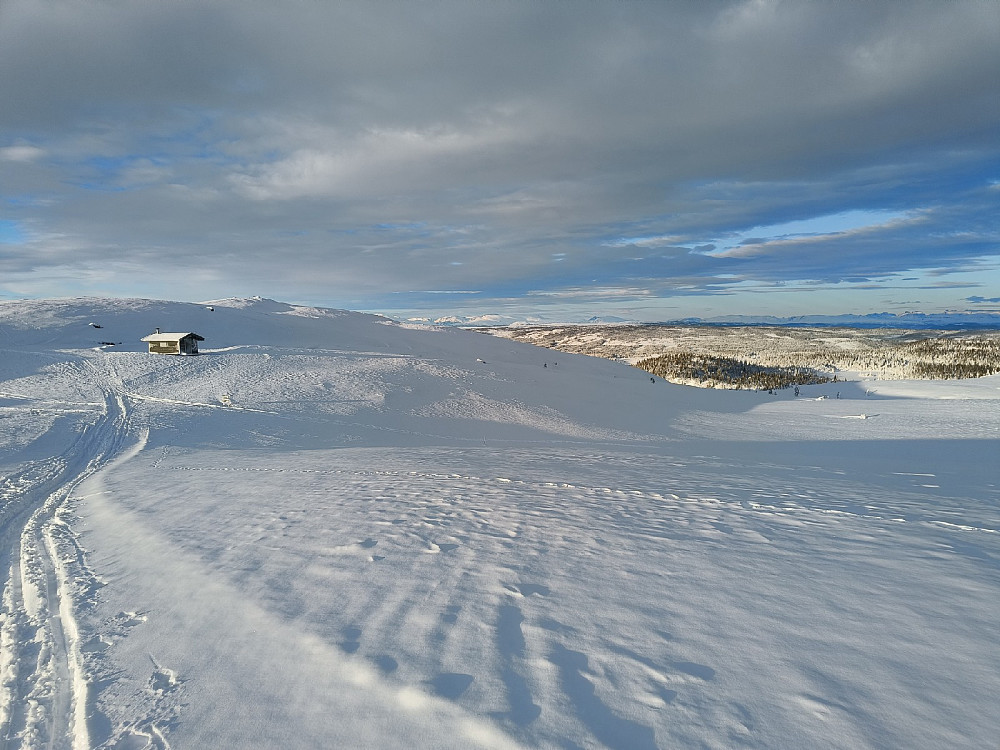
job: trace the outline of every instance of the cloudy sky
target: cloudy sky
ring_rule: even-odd
[[[559,320],[606,314],[648,321],[728,314],[803,314],[1000,309],[1000,2],[977,2],[622,2],[607,0],[408,2],[289,0],[1,0],[0,5],[0,299],[87,295],[140,296],[192,301],[250,295],[406,316],[492,313]]]

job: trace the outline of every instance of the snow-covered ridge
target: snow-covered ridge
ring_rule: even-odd
[[[517,327],[526,326],[599,325],[668,325],[822,327],[887,328],[916,329],[1000,330],[1000,312],[990,311],[962,310],[937,313],[914,312],[827,315],[771,316],[733,315],[704,318],[698,317],[659,321],[642,321],[616,316],[591,316],[587,318],[552,319],[541,316],[526,319],[508,315],[494,314],[464,316],[454,315],[433,318],[411,319],[420,322],[432,322],[439,325],[477,327],[506,326]]]
[[[202,303],[185,303],[140,299],[75,298],[71,299],[0,302],[0,344],[58,348],[87,348],[113,342],[119,351],[142,351],[146,348],[138,340],[159,328],[165,331],[194,331],[206,337],[205,347],[217,348],[248,344],[308,347],[332,345],[329,319],[347,317],[363,326],[365,322],[388,319],[366,314],[288,304],[260,298],[215,300]],[[282,314],[311,319],[313,323],[294,326],[283,325]]]
[[[968,310],[934,313],[915,312],[825,315],[805,315],[784,317],[770,316],[745,316],[741,315],[721,316],[706,319],[689,318],[676,323],[704,323],[712,325],[757,325],[877,328],[926,329],[977,329],[1000,330],[1000,313]]]

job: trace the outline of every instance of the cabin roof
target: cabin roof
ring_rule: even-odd
[[[178,333],[154,333],[142,338],[141,341],[146,342],[154,342],[177,341],[188,337],[192,337],[197,341],[204,341],[205,339],[196,333],[190,332],[182,332]]]

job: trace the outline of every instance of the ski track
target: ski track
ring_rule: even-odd
[[[94,590],[97,582],[68,523],[69,503],[77,486],[110,463],[124,449],[129,439],[129,409],[119,390],[108,384],[114,379],[83,357],[57,363],[62,375],[85,381],[103,392],[103,402],[80,402],[75,405],[101,407],[95,418],[79,423],[77,437],[58,457],[34,461],[4,478],[0,516],[0,546],[10,554],[0,615],[0,748],[7,750],[86,750],[92,747],[89,725],[93,707],[80,625],[77,619],[78,599]],[[65,401],[22,394],[15,395],[39,410],[56,408],[66,415]],[[94,408],[72,412],[95,414]]]

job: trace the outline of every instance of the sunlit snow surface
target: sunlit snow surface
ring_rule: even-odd
[[[192,305],[138,300],[0,303],[0,475],[4,594],[0,632],[0,748],[550,747],[555,748],[975,748],[995,746],[1000,722],[1000,377],[948,382],[853,382],[801,388],[802,395],[708,391],[667,384],[619,363],[562,354],[473,333],[397,326],[379,318],[247,299]],[[203,355],[181,358],[145,354],[138,339],[157,327],[204,335]]]

